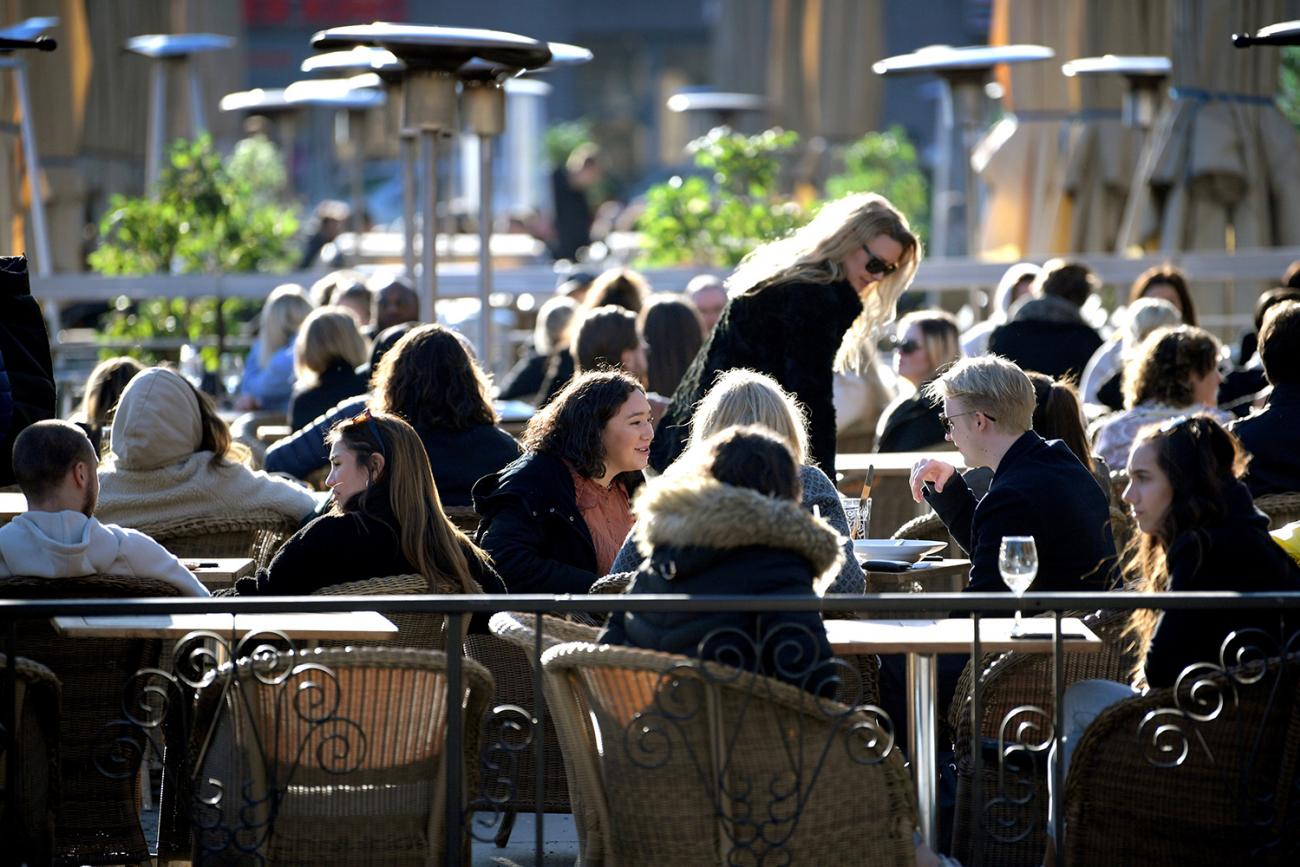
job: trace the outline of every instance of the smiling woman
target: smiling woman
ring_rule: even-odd
[[[682,451],[693,409],[722,372],[741,366],[769,375],[807,407],[811,461],[834,478],[836,428],[833,398],[833,367],[847,333],[856,347],[867,333],[893,316],[896,300],[913,279],[922,251],[904,216],[883,197],[873,194],[852,194],[826,204],[807,225],[788,236],[755,248],[725,283],[732,299],[673,395],[672,404],[659,423],[657,440],[652,449],[652,465],[661,472]]]
[[[531,420],[523,438],[526,454],[497,473],[482,477],[473,489],[474,505],[481,517],[478,540],[492,556],[510,592],[585,593],[598,577],[605,575],[633,523],[629,501],[642,480],[653,436],[649,403],[639,382],[623,372],[607,370],[580,374]]]

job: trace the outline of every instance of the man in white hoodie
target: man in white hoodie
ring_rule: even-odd
[[[0,577],[15,576],[58,578],[102,574],[158,579],[177,586],[182,596],[209,596],[207,589],[172,554],[144,533],[101,522],[93,517],[99,490],[96,453],[82,429],[65,421],[47,419],[25,428],[14,443],[13,462],[16,479],[28,501],[28,511],[0,528]]]

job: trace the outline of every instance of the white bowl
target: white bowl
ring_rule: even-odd
[[[948,543],[938,541],[916,540],[867,539],[853,541],[855,555],[859,561],[872,560],[897,560],[915,563],[928,554],[943,549]]]

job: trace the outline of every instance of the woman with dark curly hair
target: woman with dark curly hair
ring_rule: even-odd
[[[519,456],[519,447],[514,438],[496,426],[497,419],[490,397],[487,379],[456,333],[437,324],[414,327],[382,358],[374,373],[372,406],[376,411],[398,416],[413,426],[424,444],[442,502],[447,506],[469,506],[471,487],[480,477],[497,471]]]
[[[1154,330],[1143,342],[1136,355],[1125,367],[1123,387],[1126,408],[1124,412],[1106,418],[1093,431],[1097,453],[1111,466],[1118,467],[1127,464],[1130,447],[1140,429],[1193,411],[1204,412],[1225,425],[1231,417],[1216,408],[1218,387],[1222,381],[1218,368],[1220,345],[1215,337],[1202,329],[1189,325]]]
[[[633,523],[630,498],[642,482],[653,433],[649,404],[641,384],[624,372],[606,370],[580,374],[531,419],[523,437],[526,454],[499,472],[481,478],[473,489],[474,506],[480,516],[478,543],[491,555],[510,593],[585,593],[596,579],[606,574]]]

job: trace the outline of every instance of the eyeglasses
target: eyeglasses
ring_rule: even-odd
[[[879,275],[883,277],[887,277],[895,272],[898,268],[898,264],[889,264],[877,257],[864,243],[863,248],[868,257],[865,269],[870,273]]]
[[[368,407],[350,419],[350,423],[355,424],[365,423],[369,434],[373,437],[379,454],[386,460],[386,452],[382,435],[379,427],[375,422],[371,411]]]
[[[920,342],[913,340],[906,340],[896,345],[896,349],[901,354],[909,354],[916,351],[920,348]]]
[[[955,414],[951,416],[940,414],[939,419],[946,433],[951,433],[954,427],[952,419],[974,414],[983,414],[990,422],[997,422],[996,418],[979,410],[974,410],[966,412]]]

